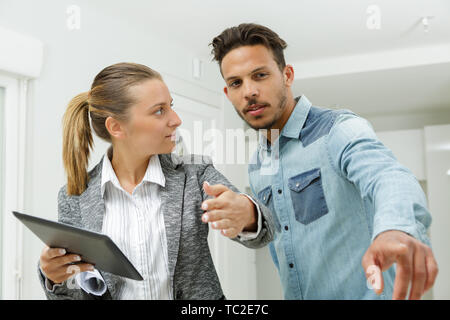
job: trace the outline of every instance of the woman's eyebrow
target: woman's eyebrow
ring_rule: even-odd
[[[153,108],[157,106],[162,106],[166,104],[166,102],[159,102],[161,103],[157,103],[151,106],[150,108]]]
[[[166,102],[160,102],[158,103],[157,103],[151,106],[150,108],[153,108],[157,106],[163,106],[167,104]],[[170,103],[171,105],[173,102],[173,98]]]

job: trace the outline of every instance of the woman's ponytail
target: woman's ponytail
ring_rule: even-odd
[[[85,92],[74,97],[69,103],[63,118],[63,162],[67,175],[67,195],[79,195],[85,191],[89,179],[87,171],[89,156],[93,141],[89,119],[89,105],[88,101],[89,93]]]

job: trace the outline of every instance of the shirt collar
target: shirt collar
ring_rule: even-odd
[[[295,98],[296,104],[288,120],[281,131],[280,135],[288,138],[292,138],[299,139],[301,131],[303,127],[309,112],[312,105],[306,96],[302,95],[302,96]],[[270,150],[270,144],[267,140],[265,136],[263,135],[261,130],[259,130],[259,143],[261,148],[265,150]]]
[[[297,103],[288,120],[282,130],[280,134],[288,138],[293,138],[297,139],[300,137],[300,133],[303,127],[311,107],[311,102],[303,95],[300,97],[296,97]]]
[[[112,157],[112,147],[110,147],[105,154],[103,158],[102,171],[101,187],[101,191],[102,197],[104,196],[105,186],[107,182],[111,182],[115,186],[120,189],[124,189],[120,185],[120,183],[111,164],[110,157]],[[165,177],[163,172],[161,166],[158,155],[152,155],[149,160],[149,162],[145,174],[141,183],[145,181],[155,183],[165,187]]]

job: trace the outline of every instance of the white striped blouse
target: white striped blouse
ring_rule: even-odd
[[[137,281],[121,277],[121,280],[118,299],[173,299],[173,295],[168,266],[168,259],[166,233],[163,214],[161,211],[160,186],[165,187],[165,178],[157,155],[151,156],[145,175],[142,181],[133,191],[131,195],[122,188],[112,166],[107,152],[103,158],[101,190],[105,205],[105,214],[102,228],[102,232],[110,237],[118,246],[143,276],[144,281]]]

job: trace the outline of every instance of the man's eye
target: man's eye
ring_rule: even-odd
[[[230,84],[229,86],[231,87],[235,87],[239,85],[240,83],[240,81],[235,81],[231,83]]]
[[[255,76],[258,78],[263,78],[268,75],[265,73],[259,73]]]

